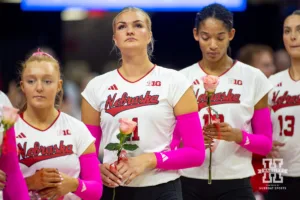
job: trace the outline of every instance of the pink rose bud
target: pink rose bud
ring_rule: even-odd
[[[137,125],[137,123],[131,120],[123,118],[122,118],[119,120],[120,126],[119,128],[121,133],[124,134],[131,134],[135,129]]]
[[[214,93],[219,83],[219,77],[210,75],[205,75],[207,76],[202,77],[202,82],[203,80],[205,90],[210,93]]]
[[[19,110],[12,107],[4,106],[2,108],[2,119],[4,123],[10,125],[14,124],[17,120],[19,115],[18,116],[18,112]]]

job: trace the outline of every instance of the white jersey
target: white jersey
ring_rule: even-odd
[[[280,158],[283,158],[283,166],[280,168],[288,169],[288,173],[282,175],[293,177],[300,177],[300,143],[299,145],[300,137],[300,81],[294,81],[289,74],[289,70],[285,70],[274,75],[269,78],[273,84],[274,88],[269,94],[269,104],[272,109],[273,135],[273,139],[286,144],[284,146],[279,148]]]
[[[174,70],[164,68],[156,65],[153,69],[142,78],[135,82],[131,82],[122,77],[118,70],[115,70],[99,76],[90,81],[82,94],[83,96],[95,110],[101,113],[101,120],[100,125],[103,133],[102,138],[104,147],[109,143],[118,143],[119,141],[116,136],[119,132],[119,124],[118,120],[121,118],[130,118],[138,123],[137,127],[129,143],[136,144],[140,147],[132,152],[128,152],[130,157],[139,155],[145,153],[166,151],[170,150],[170,144],[172,140],[175,123],[175,118],[173,110],[174,107],[186,91],[191,86],[186,78],[180,73]],[[128,186],[131,187],[139,187],[156,185],[180,178],[178,171],[165,171],[157,169],[153,169],[143,173],[134,179]],[[117,152],[104,149],[104,154],[103,163],[112,163],[117,160]]]
[[[78,179],[80,172],[80,166],[79,157],[91,144],[95,140],[85,125],[80,121],[64,113],[60,112],[57,118],[49,128],[45,130],[40,130],[28,124],[21,116],[17,121],[14,126],[16,136],[17,146],[19,150],[19,161],[21,170],[24,177],[28,177],[34,174],[38,170],[42,168],[56,168],[61,172]],[[72,193],[65,195],[64,200],[79,200],[80,198]],[[31,194],[32,198],[36,194]]]
[[[6,95],[7,94],[4,94],[1,90],[0,92],[0,104],[3,105],[12,107],[12,105],[9,99]]]
[[[225,122],[229,124],[234,128],[242,129],[252,134],[251,120],[254,113],[254,106],[271,90],[272,86],[270,82],[261,71],[238,61],[237,60],[231,68],[219,77],[220,82],[212,99],[212,108],[216,110],[219,113],[221,122]],[[252,153],[234,142],[219,140],[216,149],[212,155],[212,179],[218,180],[225,179],[236,179],[249,177],[255,174],[251,161],[252,159]],[[201,78],[207,75],[203,69],[197,63],[180,71],[187,76],[190,81],[194,83],[194,89],[199,107],[199,115],[203,126],[208,123],[208,112],[206,108],[206,102],[207,100],[204,87]],[[192,168],[181,170],[181,174],[187,177],[199,179],[208,179],[209,153],[209,149],[206,149],[206,158],[204,164],[200,167]]]

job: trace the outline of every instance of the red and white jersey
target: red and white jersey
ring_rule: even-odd
[[[237,128],[252,133],[251,120],[254,113],[254,106],[271,90],[272,86],[270,82],[261,71],[253,67],[237,61],[233,65],[233,66],[219,77],[220,81],[215,93],[211,100],[213,109],[214,109],[219,113],[220,121],[230,124],[233,128]],[[212,179],[236,179],[249,177],[255,174],[251,161],[252,157],[252,153],[234,142],[219,140],[215,150],[212,155]],[[193,83],[195,93],[199,107],[199,115],[201,120],[201,124],[204,125],[208,123],[209,117],[206,107],[207,99],[202,79],[201,78],[207,75],[205,71],[200,67],[198,63],[195,64],[180,71]],[[180,171],[183,176],[199,179],[208,179],[209,153],[209,149],[206,149],[206,158],[204,164],[200,167],[185,169]]]
[[[273,75],[268,79],[273,83],[274,87],[269,94],[269,104],[272,108],[271,115],[272,113],[273,131],[273,139],[286,144],[282,147],[279,147],[280,158],[283,158],[283,164],[282,168],[288,169],[288,173],[282,175],[287,176],[296,177],[300,177],[300,135],[300,81],[294,81],[289,74],[289,70],[286,70]]]
[[[78,179],[80,172],[80,165],[79,158],[82,154],[95,140],[85,125],[80,121],[64,113],[60,112],[57,118],[49,128],[45,130],[40,130],[27,123],[21,116],[15,124],[14,127],[17,145],[19,152],[19,159],[20,167],[24,177],[28,177],[34,174],[38,170],[42,168],[56,168],[61,172]],[[65,195],[64,200],[79,200],[80,198],[72,193]]]
[[[130,118],[138,123],[137,127],[129,143],[136,144],[140,147],[134,151],[129,151],[128,156],[133,157],[145,153],[166,151],[170,150],[170,144],[173,137],[173,133],[176,121],[173,109],[182,96],[191,85],[184,75],[176,71],[158,66],[154,66],[152,70],[148,72],[145,76],[135,82],[131,82],[122,77],[118,70],[115,70],[99,76],[90,81],[82,94],[83,96],[95,110],[101,113],[101,120],[100,124],[102,131],[103,148],[109,143],[118,143],[119,141],[116,136],[120,132],[118,119],[122,118]],[[178,171],[165,171],[154,169],[143,173],[134,179],[128,186],[135,187],[150,186],[174,180],[179,177]],[[104,149],[104,154],[103,163],[112,163],[117,160],[117,152]]]

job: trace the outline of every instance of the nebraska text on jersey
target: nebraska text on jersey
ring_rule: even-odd
[[[105,105],[105,111],[111,115],[114,116],[123,111],[127,110],[144,106],[153,105],[155,105],[159,103],[159,95],[153,95],[149,94],[152,92],[148,91],[147,91],[145,95],[141,95],[133,97],[128,96],[128,92],[124,92],[121,97],[122,98],[115,98],[117,97],[117,93],[116,92],[113,96],[111,95],[108,96]]]
[[[280,92],[281,91],[274,91],[273,94],[272,101],[273,105],[272,108],[274,112],[282,108],[293,106],[299,106],[300,104],[300,95],[289,95],[289,92],[287,91],[286,90],[282,96],[278,96]]]
[[[34,142],[34,147],[27,149],[27,142],[23,143],[23,147],[20,143],[17,145],[20,152],[19,157],[19,162],[29,167],[38,162],[49,159],[73,154],[73,145],[64,145],[64,141],[62,140],[61,139],[59,146],[57,144],[48,146],[43,146],[38,142]]]
[[[240,94],[235,94],[233,93],[233,89],[230,89],[227,93],[225,92],[219,92],[214,94],[211,99],[211,105],[225,104],[230,103],[240,103]],[[207,106],[207,96],[204,92],[204,94],[199,94],[199,90],[201,89],[197,89],[196,94],[196,96],[198,104],[198,109],[199,111],[203,108]]]

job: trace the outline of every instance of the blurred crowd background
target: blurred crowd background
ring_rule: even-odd
[[[80,93],[90,79],[118,67],[118,58],[112,48],[112,20],[116,13],[100,10],[90,10],[70,9],[58,11],[22,11],[19,0],[0,0],[0,90],[5,91],[16,108],[20,103],[20,92],[18,88],[20,63],[35,50],[39,48],[55,56],[60,62],[63,70],[64,90],[64,100],[61,110],[75,117],[80,119]],[[232,57],[241,61],[259,68],[268,76],[274,73],[288,68],[290,64],[288,56],[284,49],[282,38],[282,29],[283,19],[293,11],[300,8],[300,0],[248,0],[245,11],[234,12],[234,27],[236,31],[236,36],[230,45]],[[162,66],[175,69],[181,69],[192,64],[201,58],[201,53],[197,42],[195,42],[192,33],[196,12],[156,12],[150,11],[153,26],[153,32],[155,41],[153,62]]]

